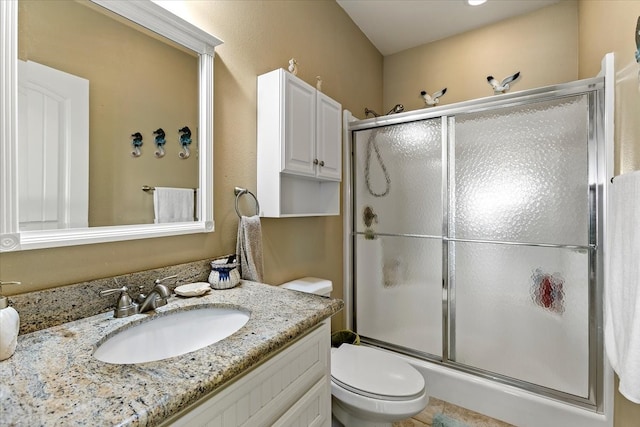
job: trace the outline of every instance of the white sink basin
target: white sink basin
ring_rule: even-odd
[[[118,364],[133,364],[160,360],[180,355],[197,350],[217,342],[229,336],[241,328],[249,319],[249,313],[240,309],[217,307],[203,307],[201,308],[171,312],[164,315],[158,315],[151,320],[123,330],[117,333],[98,346],[93,355],[96,359],[109,363]]]

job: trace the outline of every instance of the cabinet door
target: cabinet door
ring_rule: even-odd
[[[315,89],[285,71],[284,76],[284,114],[283,118],[284,134],[283,171],[299,175],[315,176],[315,169],[313,161],[315,157]]]
[[[341,161],[341,105],[321,92],[317,92],[316,97],[316,159],[318,160],[317,171],[317,176],[322,178],[341,181],[342,162]]]
[[[203,427],[220,426],[229,427],[296,426],[298,421],[304,420],[302,426],[329,426],[331,417],[330,365],[330,321],[324,321],[319,327],[293,342],[290,346],[272,356],[263,363],[247,372],[235,381],[230,380],[228,385],[218,386],[222,390],[213,390],[210,394],[166,419],[159,425],[163,427]]]
[[[272,427],[296,427],[300,426],[317,427],[331,426],[331,393],[329,380],[325,377],[323,377],[282,416],[274,423]]]

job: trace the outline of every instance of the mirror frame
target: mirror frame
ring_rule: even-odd
[[[175,42],[199,54],[199,114],[198,137],[199,172],[199,221],[190,222],[78,228],[20,232],[18,210],[17,155],[17,110],[18,0],[0,0],[0,46],[2,50],[0,73],[0,88],[2,92],[0,106],[0,252],[36,249],[179,235],[214,231],[213,204],[213,80],[214,50],[222,41],[149,0],[124,1],[94,0],[90,1]]]

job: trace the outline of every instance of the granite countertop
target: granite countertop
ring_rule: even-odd
[[[157,314],[198,305],[212,305],[239,307],[250,311],[250,319],[242,328],[226,339],[196,351],[164,360],[131,365],[115,365],[102,362],[92,357],[96,344],[109,334],[122,327],[156,314],[152,312],[119,319],[114,319],[112,311],[19,336],[16,352],[12,357],[0,363],[0,425],[17,426],[79,426],[96,425],[153,426],[183,409],[257,364],[291,341],[342,309],[343,301],[293,291],[254,282],[242,281],[238,287],[226,290],[214,290],[205,296],[190,298],[172,296],[167,305],[156,309]]]

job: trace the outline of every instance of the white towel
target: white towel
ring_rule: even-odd
[[[194,189],[159,187],[155,187],[154,196],[154,203],[155,223],[184,222],[190,222],[194,221]]]
[[[611,187],[610,208],[610,225],[608,241],[609,255],[609,266],[605,288],[605,346],[608,357],[613,368],[620,378],[619,392],[632,402],[640,403],[640,171],[616,176]]]
[[[262,282],[263,278],[263,258],[262,247],[261,224],[259,216],[255,215],[250,217],[242,216],[239,221],[238,228],[236,249],[236,253],[239,259],[240,265],[241,278],[244,279],[258,282]]]

